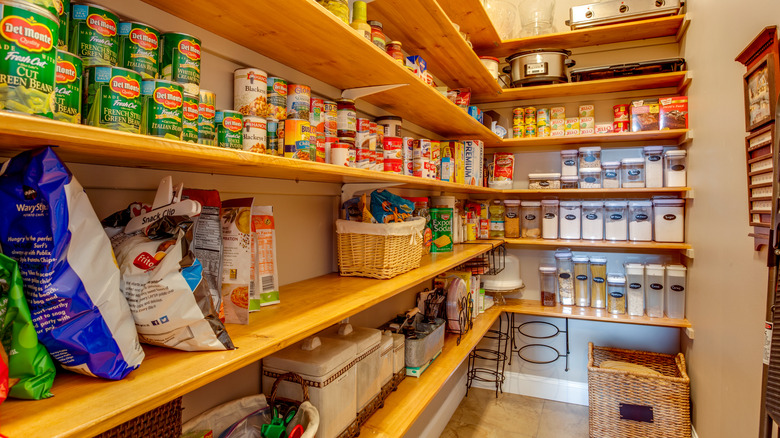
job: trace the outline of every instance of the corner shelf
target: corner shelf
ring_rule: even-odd
[[[604,147],[626,147],[621,143],[638,142],[647,143],[652,142],[654,146],[663,141],[666,145],[678,145],[686,141],[690,136],[688,129],[617,133],[605,134],[581,135],[566,136],[505,139],[494,142],[485,142],[485,148],[501,148],[512,149],[517,152],[539,150],[556,150],[565,149],[565,146],[595,144]]]
[[[501,40],[481,0],[436,0],[449,17],[452,22],[460,25],[460,30],[468,34],[471,41],[474,47],[493,47],[500,44]]]

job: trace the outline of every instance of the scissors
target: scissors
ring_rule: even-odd
[[[272,419],[270,424],[263,424],[261,428],[261,433],[263,438],[284,438],[284,433],[286,432],[286,428],[297,412],[297,407],[293,406],[286,410],[285,415],[281,415],[277,406],[273,406]]]
[[[304,431],[303,426],[299,424],[294,427],[290,433],[288,437],[289,438],[299,438],[302,436]]]

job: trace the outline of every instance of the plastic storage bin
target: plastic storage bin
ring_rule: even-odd
[[[579,188],[583,189],[587,189],[602,188],[602,169],[599,167],[592,168],[586,168],[580,169],[580,173]]]
[[[645,187],[645,160],[642,158],[626,158],[621,160],[621,179],[623,188],[638,188]]]
[[[493,200],[489,207],[489,236],[491,239],[498,238],[505,238],[505,217],[504,219],[505,207],[501,200]]]
[[[685,266],[681,265],[667,265],[666,269],[665,288],[666,314],[669,318],[681,319],[685,318],[685,300],[686,278],[687,270]]]
[[[574,305],[574,275],[572,259],[573,256],[571,251],[568,248],[556,250],[555,255],[557,270],[557,275],[558,295],[560,304],[568,306]]]
[[[504,237],[509,238],[519,238],[521,234],[520,221],[521,223],[520,200],[505,200],[504,203],[505,207],[504,216]]]
[[[560,183],[561,173],[539,173],[537,174],[529,174],[529,189],[560,189]]]
[[[608,162],[602,162],[602,188],[621,188],[621,181],[620,177],[621,171],[621,165],[619,161],[612,161]]]
[[[540,266],[539,268],[540,282],[541,296],[542,306],[556,306],[556,278],[557,268],[554,266]]]
[[[560,230],[559,234],[561,239],[581,239],[581,203],[578,201],[563,201],[559,203],[560,207],[559,215],[560,219]]]
[[[652,188],[663,187],[664,183],[663,179],[664,175],[663,168],[663,146],[648,146],[643,149],[645,168],[645,186]]]
[[[626,281],[626,293],[627,313],[631,316],[643,316],[645,310],[644,265],[639,263],[628,263],[624,265]]]
[[[687,152],[684,150],[669,150],[664,155],[664,174],[667,187],[685,187],[687,184],[687,179],[686,160]]]
[[[521,237],[526,238],[537,238],[541,237],[541,227],[542,223],[541,214],[541,202],[537,201],[521,201],[521,211],[522,215],[521,220]]]
[[[542,237],[545,239],[557,239],[559,235],[559,200],[541,200],[542,220]]]
[[[593,146],[591,147],[582,147],[578,149],[579,155],[579,166],[580,172],[585,168],[601,168],[601,147],[597,146]]]
[[[645,266],[645,286],[646,308],[646,312],[649,317],[660,318],[664,316],[664,285],[665,281],[664,274],[664,266],[659,264],[649,264]]]
[[[652,201],[628,201],[628,216],[629,240],[634,241],[652,241],[653,235],[653,228],[652,224],[653,216]]]
[[[587,240],[604,240],[604,203],[601,201],[582,201],[582,239]]]
[[[605,203],[604,213],[605,219],[605,236],[606,240],[615,241],[627,241],[627,201],[609,201]]]
[[[349,323],[337,325],[325,330],[318,335],[322,338],[329,338],[347,341],[355,344],[357,351],[355,358],[356,364],[356,381],[357,385],[356,394],[356,414],[368,405],[381,392],[381,377],[380,373],[381,367],[381,332],[376,329],[354,327]]]
[[[607,280],[607,292],[606,296],[607,300],[607,311],[612,314],[626,314],[626,280],[624,276],[620,274],[609,274]]]
[[[589,260],[590,268],[590,275],[591,281],[590,285],[591,307],[598,308],[606,308],[606,282],[607,278],[606,267],[607,261],[606,257],[598,256],[591,256]]]
[[[578,176],[578,150],[562,150],[560,154],[561,156],[561,177],[566,176]]]
[[[653,199],[654,217],[654,229],[655,241],[660,242],[684,242],[684,209],[685,201],[682,199]]]
[[[590,305],[589,282],[589,260],[587,256],[579,255],[574,255],[572,259],[574,270],[575,305],[579,307],[587,307]]]
[[[579,175],[572,175],[570,176],[561,176],[561,189],[575,189],[579,188]]]

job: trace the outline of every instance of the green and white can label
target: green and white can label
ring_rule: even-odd
[[[161,74],[163,79],[170,80],[181,83],[184,87],[184,91],[190,94],[198,94],[200,85],[201,43],[199,39],[187,34],[177,33],[164,33],[162,37]]]
[[[183,90],[182,85],[171,81],[157,80],[145,80],[142,84],[141,91],[144,98],[144,113],[142,129],[143,134],[174,140],[182,140],[183,100]]]
[[[131,70],[117,67],[101,66],[91,66],[84,69],[84,90],[83,111],[85,124],[125,132],[140,133],[143,110],[143,100],[141,96],[141,75]]]
[[[68,52],[59,49],[57,53],[55,95],[55,106],[54,119],[66,122],[81,124],[82,88],[83,66],[80,58]]]
[[[201,89],[199,93],[198,126],[198,144],[217,146],[216,135],[216,126],[215,121],[216,109],[216,94],[210,91]]]
[[[158,75],[159,47],[160,34],[158,30],[142,23],[132,22],[121,22],[118,27],[119,41],[119,66],[133,70],[140,73],[143,79],[155,79]]]
[[[243,149],[243,117],[239,112],[230,110],[217,110],[216,117],[218,146],[227,148],[238,149]]]
[[[117,26],[118,20],[117,15],[107,9],[95,5],[81,4],[72,5],[71,28],[69,47],[69,51],[82,58],[84,66],[116,66],[118,58]]]
[[[62,50],[68,50],[69,32],[70,27],[71,5],[70,0],[50,0],[55,4],[55,8],[57,8],[57,13],[59,22],[58,43],[58,48]]]
[[[198,96],[185,93],[183,101],[182,137],[182,140],[186,142],[197,143],[198,141],[198,128],[199,106],[199,100]]]
[[[56,46],[58,31],[58,21],[55,16],[36,6],[16,2],[0,1],[0,109],[9,110],[29,114],[39,115],[51,118],[54,111],[56,59]]]
[[[452,224],[453,208],[433,208],[429,209],[431,217],[432,237],[431,253],[445,252],[450,252],[453,250],[452,231]]]

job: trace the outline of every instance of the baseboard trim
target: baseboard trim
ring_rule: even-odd
[[[514,372],[505,372],[505,382],[503,386],[504,392],[545,399],[588,406],[588,390],[587,383],[544,377],[530,375]],[[472,387],[495,390],[495,384],[475,381]]]

